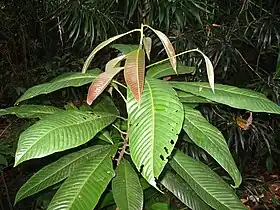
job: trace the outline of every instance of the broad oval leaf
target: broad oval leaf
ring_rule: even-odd
[[[193,210],[210,210],[210,208],[193,190],[182,178],[177,175],[174,174],[170,171],[166,171],[161,181],[161,185],[162,184],[174,195],[183,203],[188,207],[192,209]]]
[[[204,201],[214,209],[223,210],[245,210],[247,209],[240,201],[230,186],[214,172],[204,164],[188,156],[182,152],[177,151],[174,156],[170,163],[172,167],[190,186]]]
[[[148,60],[150,60],[150,56],[152,45],[152,39],[149,37],[144,37],[143,39],[143,43],[146,55],[147,55]]]
[[[139,102],[140,102],[142,93],[143,91],[144,80],[145,70],[145,55],[143,50],[139,48],[138,50],[134,51],[127,55],[126,60],[125,66],[124,73],[125,80],[128,86],[131,90],[133,94],[135,99]]]
[[[42,105],[21,105],[19,106],[9,107],[5,109],[1,109],[0,112],[0,116],[6,115],[13,114],[20,118],[41,118],[45,116],[53,114],[58,111],[61,111],[61,109],[55,108],[57,107]]]
[[[188,93],[181,91],[176,91],[179,98],[182,103],[189,103],[191,104],[196,103],[194,104],[199,103],[213,103],[212,101],[202,97],[194,95],[190,93]]]
[[[88,210],[92,210],[97,204],[102,194],[111,180],[114,176],[114,172],[112,164],[112,158],[117,150],[117,146],[112,146],[105,150],[104,150],[93,158],[88,159],[84,164],[76,168],[67,179],[61,186],[54,196],[51,202],[48,207],[48,210]]]
[[[175,91],[168,84],[163,81],[146,77],[144,89],[140,106],[133,97],[130,91],[128,93],[127,107],[128,111],[128,122],[129,127],[128,131],[129,139],[129,145],[132,159],[137,168],[142,174],[145,179],[153,186],[156,187],[155,178],[158,178],[167,162],[167,158],[171,153],[176,142],[182,126],[184,116],[183,107],[178,98]]]
[[[174,88],[200,96],[212,101],[230,106],[236,108],[241,109],[245,109],[254,112],[264,112],[271,113],[280,114],[280,106],[279,106],[268,99],[262,94],[251,90],[239,88],[227,85],[215,84],[215,95],[211,90],[209,84],[204,82],[169,82]]]
[[[63,111],[56,114],[48,116],[31,126],[19,136],[18,146],[15,157],[15,166],[22,162],[30,159],[43,157],[54,153],[62,151],[79,146],[85,143],[91,139],[100,131],[115,120],[116,116],[109,113],[94,113],[70,110],[68,111]]]
[[[17,193],[15,200],[15,203],[25,198],[43,190],[66,179],[74,170],[77,167],[84,163],[93,158],[100,153],[102,153],[107,150],[108,150],[109,146],[96,145],[96,146],[91,147],[69,154],[50,164],[46,166],[32,176],[20,189]]]
[[[70,87],[77,87],[90,83],[99,75],[101,71],[98,69],[94,69],[96,70],[91,70],[89,71],[85,74],[79,72],[71,73],[67,73],[58,77],[47,83],[42,84],[32,87],[25,92],[16,102],[15,104],[17,104],[22,101],[29,99],[42,94],[47,94],[63,88]]]
[[[124,36],[134,32],[139,32],[142,30],[138,29],[133,29],[135,30],[132,30],[128,32],[118,35],[115,36],[108,39],[109,40],[104,41],[101,43],[95,48],[94,49],[90,54],[86,61],[85,61],[82,71],[82,73],[85,73],[87,70],[96,53],[100,50],[114,41]]]
[[[113,179],[112,184],[112,190],[114,198],[119,210],[142,210],[143,206],[143,191],[137,174],[132,167],[129,162],[124,159],[123,159],[117,167],[116,172],[116,177]]]
[[[147,77],[148,76],[156,78],[160,78],[172,75],[176,75],[176,74],[173,69],[170,63],[163,63],[154,66],[148,69],[147,73]],[[177,74],[191,74],[195,73],[196,69],[197,68],[193,67],[186,66],[180,63],[178,63],[177,70]]]
[[[96,98],[100,95],[109,84],[114,77],[124,68],[120,67],[115,67],[117,64],[125,58],[125,55],[123,55],[113,59],[106,64],[106,71],[97,76],[97,78],[93,81],[88,90],[87,100],[87,104],[91,105]]]
[[[170,63],[175,73],[177,73],[177,61],[175,55],[176,57],[175,51],[172,45],[172,44],[166,35],[160,31],[159,31],[148,26],[147,27],[149,28],[158,36],[162,43],[164,47],[170,61]]]
[[[204,118],[200,112],[194,109],[184,106],[185,118],[183,128],[193,142],[197,145],[205,150],[209,154],[227,171],[234,181],[236,188],[241,184],[242,179],[238,169],[232,156],[228,148],[228,146],[221,132],[217,128],[212,125]]]
[[[132,52],[133,51],[137,50],[139,47],[139,45],[122,44],[121,44],[112,44],[114,45],[110,45],[110,47],[118,50],[122,53],[126,55]]]

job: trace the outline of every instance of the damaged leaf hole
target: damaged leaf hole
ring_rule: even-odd
[[[161,160],[164,161],[164,156],[162,155],[160,155]]]
[[[167,147],[164,147],[165,152],[168,154],[169,154]]]
[[[144,165],[141,165],[139,171],[141,174],[143,171]]]
[[[170,142],[173,146],[174,142],[173,139],[172,141],[171,139]]]

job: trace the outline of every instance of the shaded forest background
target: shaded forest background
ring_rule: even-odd
[[[256,90],[263,93],[280,106],[279,90],[280,64],[280,2],[276,0],[263,1],[259,0],[148,0],[37,0],[18,1],[14,0],[1,0],[0,7],[0,108],[5,108],[13,105],[17,98],[29,87],[48,81],[61,73],[72,71],[81,71],[83,63],[90,52],[97,44],[113,36],[138,27],[144,23],[162,31],[168,35],[178,53],[188,49],[199,48],[208,56],[213,63],[215,70],[215,82]],[[280,192],[279,176],[280,150],[279,142],[280,134],[279,117],[265,114],[254,114],[251,129],[243,130],[239,120],[248,118],[249,113],[222,106],[208,105],[199,107],[208,120],[222,130],[225,137],[244,178],[244,182],[239,191],[240,198],[254,209],[276,208],[279,204]],[[31,161],[17,168],[13,168],[13,158],[18,136],[33,121],[19,120],[14,117],[0,118],[0,154],[8,160],[8,167],[1,167],[0,193],[1,197],[0,208],[5,209],[13,209],[12,204],[16,191],[30,176],[48,162]],[[38,103],[59,105],[67,103],[80,104],[86,99],[86,88],[77,90],[69,88],[61,92],[35,98],[31,103]],[[205,68],[201,59],[194,54],[188,54],[178,58],[185,64],[198,67],[196,73],[181,80],[198,81],[207,81]],[[102,68],[110,58],[116,56],[116,51],[108,47],[98,54],[93,63],[92,67]],[[43,194],[34,199],[28,199],[14,208],[18,209],[43,209],[45,196],[49,196]],[[154,37],[153,42],[155,49],[152,53],[151,63],[166,57],[159,40]],[[196,147],[189,147],[182,145],[196,157],[210,164],[211,162],[203,152]],[[137,37],[122,38],[121,43],[127,43],[136,44]]]

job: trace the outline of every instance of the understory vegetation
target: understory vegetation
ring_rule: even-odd
[[[94,0],[48,0],[4,1],[0,2],[0,68],[0,209],[74,209],[109,209],[129,210],[208,209],[228,210],[249,209],[278,209],[280,205],[280,124],[279,120],[280,108],[280,2],[276,0],[263,1],[257,0],[224,1],[218,0]]]

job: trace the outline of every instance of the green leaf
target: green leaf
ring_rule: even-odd
[[[139,48],[138,50],[134,51],[127,55],[126,60],[124,72],[125,81],[132,92],[135,99],[139,102],[140,102],[142,93],[143,91],[144,80],[145,72],[145,54],[143,50]]]
[[[110,113],[118,116],[119,115],[120,115],[119,111],[115,105],[111,97],[106,94],[102,94],[97,98],[95,102],[90,108],[93,112],[101,112]]]
[[[169,207],[167,203],[156,203],[151,206],[151,210],[169,210]]]
[[[41,118],[45,116],[53,114],[58,111],[62,111],[62,110],[52,106],[38,105],[19,105],[21,106],[8,107],[10,108],[2,109],[0,111],[0,116],[12,114],[15,115],[20,118]]]
[[[167,158],[171,153],[176,142],[182,126],[184,116],[183,107],[178,98],[175,91],[166,83],[163,81],[146,77],[141,103],[140,106],[132,96],[130,90],[128,93],[127,107],[128,111],[128,121],[129,127],[128,131],[129,137],[129,142],[131,157],[137,168],[141,172],[143,176],[152,186],[156,187],[155,178],[158,178],[167,162]]]
[[[132,52],[133,51],[137,50],[139,47],[139,45],[135,45],[123,44],[112,44],[114,45],[110,45],[110,47],[118,50],[122,53],[126,55]]]
[[[276,66],[275,78],[279,78],[280,76],[280,54],[279,52]]]
[[[268,99],[262,94],[251,90],[239,88],[227,85],[215,84],[215,93],[212,92],[210,88],[208,83],[200,82],[169,82],[175,88],[195,95],[200,96],[212,101],[230,106],[236,108],[241,109],[245,109],[254,112],[264,112],[271,113],[280,114],[280,106],[279,106]]]
[[[71,110],[67,111],[60,112],[54,115],[48,116],[44,118],[30,127],[19,136],[18,146],[15,157],[15,166],[24,161],[35,158],[39,158],[58,152],[62,151],[79,146],[85,143],[91,139],[100,131],[115,120],[116,116],[109,113],[93,113],[78,111]]]
[[[8,162],[6,158],[1,154],[0,155],[0,166],[2,165],[7,166],[8,166]],[[0,168],[1,168],[2,167],[0,167]]]
[[[114,144],[114,142],[108,130],[103,129],[100,133],[98,133],[96,137],[108,143],[113,144]]]
[[[124,68],[122,67],[116,67],[117,64],[125,58],[124,54],[123,56],[120,56],[109,61],[106,65],[106,67],[105,72],[104,72],[97,76],[97,78],[93,81],[88,90],[87,100],[87,104],[91,105],[96,98],[102,93],[109,84],[114,77]]]
[[[93,158],[97,155],[111,148],[110,146],[103,146],[98,145],[91,147],[69,154],[50,164],[46,166],[36,173],[21,187],[16,196],[15,203],[25,198],[43,190],[66,179],[74,170],[74,169],[82,164]]]
[[[112,190],[114,198],[119,210],[142,210],[143,206],[143,191],[137,174],[132,167],[129,162],[124,159],[123,159],[117,167],[116,172],[116,177],[113,179],[112,184]]]
[[[175,56],[176,54],[172,44],[166,35],[160,31],[154,29],[149,26],[145,25],[146,26],[152,30],[159,38],[162,43],[167,54],[171,65],[175,73],[177,74],[177,61]]]
[[[149,37],[144,37],[143,39],[143,43],[146,54],[148,58],[148,60],[150,60],[150,56],[152,45],[152,39]]]
[[[193,159],[182,152],[177,151],[174,156],[170,163],[172,167],[190,186],[204,201],[214,209],[223,210],[232,210],[230,209],[239,210],[245,210],[247,209],[240,201],[228,184],[209,168],[204,164],[199,161]]]
[[[173,69],[170,63],[162,63],[164,64],[159,64],[152,67],[147,71],[147,76],[153,77],[156,78],[160,78],[172,75],[176,75],[176,74]],[[177,74],[191,74],[195,72],[197,70],[195,69],[197,68],[193,67],[186,66],[180,63],[178,63],[177,70]]]
[[[176,175],[169,171],[166,171],[163,178],[162,177],[161,183],[172,193],[183,203],[188,207],[194,210],[205,210],[205,209],[209,210],[210,208],[192,189],[182,178],[177,175]]]
[[[89,71],[85,74],[81,73],[70,73],[72,74],[67,73],[64,75],[59,76],[59,78],[57,78],[47,83],[41,84],[33,87],[29,89],[17,100],[15,104],[17,104],[22,101],[29,99],[42,94],[47,94],[63,88],[70,87],[77,87],[90,83],[99,75],[101,71],[98,68],[94,70]]]
[[[197,96],[192,94],[181,91],[177,91],[177,94],[179,98],[182,103],[192,103],[190,104],[196,103],[194,104],[199,103],[214,103],[210,100],[206,99],[202,97]]]
[[[185,119],[183,127],[184,130],[192,140],[197,145],[202,148],[216,160],[229,174],[235,182],[235,187],[238,187],[241,183],[242,179],[238,169],[232,157],[225,139],[220,131],[206,120],[199,111],[193,109],[186,106],[184,106],[185,115]]]
[[[112,164],[112,156],[113,158],[118,147],[114,146],[115,147],[110,147],[106,150],[100,153],[93,158],[88,159],[84,164],[79,167],[77,167],[74,171],[61,186],[54,196],[49,206],[48,205],[48,210],[56,210],[60,209],[69,210],[90,210],[94,209],[100,198],[102,194],[111,180],[114,176],[114,172]]]
[[[109,40],[104,41],[101,43],[95,48],[94,49],[89,56],[85,62],[83,67],[82,71],[84,74],[87,70],[96,53],[100,50],[114,41],[124,36],[134,32],[140,32],[140,29],[136,29],[132,30],[128,32],[118,35],[115,36],[108,39]]]

